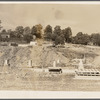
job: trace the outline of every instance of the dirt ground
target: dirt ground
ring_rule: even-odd
[[[87,63],[91,63],[93,66],[93,68],[97,68],[100,69],[100,61],[99,63],[100,55],[100,48],[95,46],[91,47],[92,46],[84,46],[71,44],[67,44],[66,43],[65,48],[55,48],[44,44],[43,46],[24,47],[22,47],[0,46],[0,90],[40,90],[40,91],[44,90],[48,90],[52,91],[61,90],[76,91],[80,90],[85,91],[85,90],[89,91],[95,90],[99,91],[100,89],[100,88],[97,88],[97,86],[100,87],[100,81],[98,81],[96,82],[91,80],[91,84],[89,81],[85,82],[82,80],[75,80],[73,79],[74,77],[73,72],[69,75],[68,73],[70,69],[70,71],[74,71],[76,67],[71,65],[73,63],[72,60],[72,59],[79,58],[83,58],[83,56],[84,54],[87,62]],[[63,68],[63,70],[67,73],[63,74],[65,73],[55,75],[42,72],[38,72],[34,71],[34,68],[39,68],[41,69],[42,67],[47,68],[53,66],[53,61],[55,60],[59,60],[59,66]],[[4,62],[5,60],[9,60],[9,63],[10,65],[4,68]],[[31,60],[32,60],[32,64],[33,68],[29,68],[28,65],[28,61]],[[82,81],[84,82],[82,83],[81,81]]]
[[[100,91],[100,80],[80,80],[74,79],[74,74],[66,74],[68,73],[64,74],[65,73],[59,74],[50,74],[43,72],[39,72],[41,73],[36,72],[32,69],[26,69],[28,70],[24,69],[13,69],[8,73],[4,73],[0,74],[0,90],[25,90],[42,91]]]

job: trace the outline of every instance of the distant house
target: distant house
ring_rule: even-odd
[[[6,33],[1,33],[1,37],[4,38],[10,38],[10,34]]]
[[[10,37],[10,34],[6,32],[1,32],[1,35],[0,33],[2,40],[2,41],[6,42],[4,41],[9,41]]]

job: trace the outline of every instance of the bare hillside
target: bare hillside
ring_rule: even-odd
[[[41,46],[25,47],[18,47],[4,46],[0,46],[0,65],[3,66],[5,60],[9,60],[10,66],[13,67],[27,67],[28,65],[28,61],[31,60],[32,60],[33,67],[34,66],[40,67],[44,66],[45,67],[52,66],[54,60],[58,61],[59,59],[60,65],[61,66],[65,66],[65,67],[69,64],[70,64],[72,59],[77,58],[83,58],[83,56],[84,54],[86,58],[88,63],[92,63],[97,66],[100,64],[99,62],[100,54],[99,55],[100,48],[92,48],[87,46],[83,46],[68,44],[67,45],[66,43],[65,48],[61,48],[49,47],[48,49],[47,45]]]

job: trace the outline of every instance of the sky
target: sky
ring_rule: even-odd
[[[18,4],[14,3],[16,4],[0,4],[0,19],[2,22],[1,26],[2,25],[4,29],[10,29],[14,30],[16,28],[14,27],[21,26],[25,27],[27,26],[31,27],[37,24],[42,24],[43,26],[44,27],[49,24],[50,25],[54,28],[56,25],[60,25],[62,30],[63,29],[69,27],[71,27],[73,35],[75,35],[79,32],[87,33],[88,34],[100,32],[100,4],[66,4]]]

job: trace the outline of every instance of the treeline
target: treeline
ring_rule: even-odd
[[[92,33],[91,35],[85,34],[81,33],[83,32],[79,32],[75,35],[77,36],[72,37],[72,43],[77,44],[89,45],[87,44],[91,45],[95,45],[100,46],[100,33]]]
[[[47,41],[52,41],[54,44],[55,45],[61,44],[62,45],[66,43],[67,41],[67,43],[80,44],[85,45],[89,44],[96,45],[100,46],[100,34],[98,33],[94,33],[90,35],[82,33],[83,32],[79,32],[74,36],[72,35],[72,31],[71,27],[66,27],[68,28],[61,29],[61,26],[58,25],[54,27],[54,28],[53,30],[52,26],[48,25],[43,29],[43,26],[40,24],[36,24],[38,25],[34,25],[31,29],[28,25],[27,27],[19,26],[16,27],[15,30],[10,30],[12,29],[7,30],[3,29],[1,32],[2,34],[5,33],[10,34],[10,39],[14,38],[17,39],[22,39],[28,43],[33,40],[39,39],[43,39]],[[0,33],[1,39],[2,37]]]
[[[72,34],[71,28],[69,27],[68,27],[64,29],[62,31],[60,26],[55,26],[53,31],[52,27],[49,25],[48,24],[44,30],[44,39],[50,41],[54,41],[52,42],[56,45],[60,44],[64,44],[65,42],[69,42],[67,43],[71,42]]]
[[[87,44],[92,45],[96,45],[100,46],[100,33],[94,33],[90,35],[82,33],[83,32],[79,32],[74,36],[72,36],[72,29],[70,27],[64,28],[66,29],[61,29],[61,27],[60,26],[56,26],[53,31],[52,28],[50,25],[47,25],[44,31],[44,34],[45,40],[50,40],[54,41],[55,46],[56,45],[60,44],[64,44],[65,42],[70,43],[76,44],[89,45]]]
[[[37,38],[42,38],[42,26],[43,25],[39,24],[37,25],[36,25],[31,28],[28,26],[27,27],[19,26],[16,27],[15,30],[10,30],[12,29],[6,30],[4,29],[2,30],[0,35],[1,35],[0,37],[2,38],[2,33],[3,34],[5,34],[5,33],[10,35],[10,39],[18,39],[16,40],[20,39],[18,40],[24,40],[28,43],[34,39],[35,40]]]

